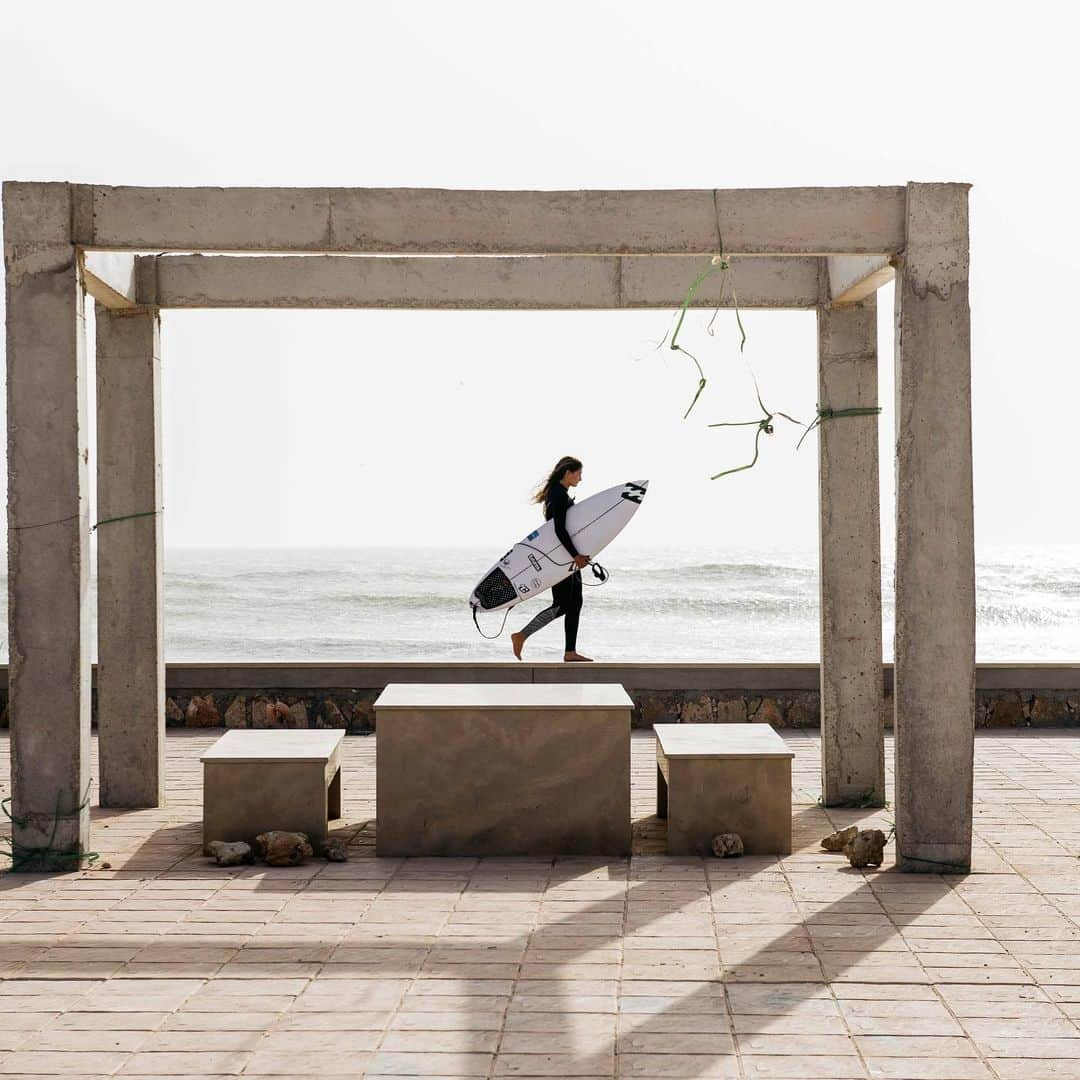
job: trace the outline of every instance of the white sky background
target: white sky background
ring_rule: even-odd
[[[978,542],[1070,542],[1078,535],[1080,503],[1075,496],[1077,357],[1073,262],[1080,243],[1076,190],[1076,36],[1058,4],[1028,3],[1005,18],[996,4],[621,4],[271,3],[110,4],[107,8],[40,0],[4,6],[0,59],[7,94],[0,133],[0,178],[155,185],[435,186],[457,188],[677,188],[883,184],[943,180],[971,181],[975,480]],[[794,455],[795,431],[781,424],[754,471],[710,483],[709,473],[749,460],[753,433],[708,432],[705,422],[754,418],[756,409],[731,316],[718,317],[715,338],[704,335],[707,313],[688,319],[687,347],[699,346],[711,383],[689,422],[680,420],[696,381],[688,359],[650,349],[670,325],[669,313],[166,312],[163,317],[166,543],[170,546],[430,545],[448,520],[452,544],[485,544],[496,554],[534,524],[528,489],[565,452],[585,459],[584,493],[627,479],[651,479],[651,495],[632,527],[634,545],[812,548],[816,545],[816,440]],[[748,350],[768,405],[810,420],[815,404],[815,327],[812,313],[747,313]],[[892,287],[880,291],[883,540],[892,543]]]

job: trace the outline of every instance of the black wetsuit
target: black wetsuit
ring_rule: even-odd
[[[537,614],[520,632],[526,638],[559,617],[565,616],[565,652],[576,652],[576,641],[583,594],[581,572],[576,569],[569,576],[552,587],[553,602],[550,606]],[[574,546],[566,529],[566,514],[573,501],[563,483],[555,483],[549,488],[545,501],[545,519],[553,521],[557,537],[571,558],[579,554]]]

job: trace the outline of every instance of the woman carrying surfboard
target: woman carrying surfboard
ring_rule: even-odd
[[[588,564],[600,585],[608,578],[607,572],[593,560],[620,533],[642,503],[648,488],[648,480],[628,481],[596,493],[575,504],[568,491],[582,479],[582,464],[577,458],[562,458],[533,498],[544,505],[547,520],[514,545],[484,572],[467,599],[477,631],[490,641],[500,636],[505,626],[506,614],[496,635],[485,634],[479,624],[478,613],[505,611],[551,588],[554,594],[552,604],[518,633],[511,635],[515,657],[521,659],[521,647],[528,636],[557,617],[566,617],[566,661],[574,662],[589,661],[576,651],[576,635],[582,595],[581,568]],[[579,548],[589,550],[590,556],[580,554]]]
[[[545,482],[534,494],[532,501],[544,506],[545,520],[552,520],[557,538],[573,561],[574,570],[569,576],[552,586],[553,603],[534,617],[521,631],[511,634],[513,653],[520,661],[523,646],[528,637],[559,617],[564,617],[565,647],[564,662],[592,662],[590,658],[576,651],[576,642],[583,597],[581,569],[588,565],[590,558],[577,552],[566,527],[566,514],[574,502],[568,490],[578,485],[582,479],[583,467],[581,460],[568,456],[560,459]]]

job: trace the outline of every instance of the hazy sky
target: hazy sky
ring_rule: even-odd
[[[1021,23],[988,5],[921,3],[893,5],[554,3],[532,8],[490,3],[188,3],[166,7],[120,2],[102,8],[43,0],[5,7],[0,46],[7,96],[0,136],[0,177],[130,184],[429,186],[472,188],[671,188],[972,182],[972,284],[977,542],[1074,541],[1080,522],[1074,487],[1076,424],[1071,412],[1080,387],[1072,262],[1080,239],[1075,190],[1075,34],[1054,4],[1025,3]],[[756,408],[730,316],[707,338],[702,314],[690,328],[712,382],[690,423],[680,419],[695,383],[688,361],[651,348],[669,326],[669,313],[166,312],[163,318],[166,544],[176,546],[431,544],[436,537],[502,550],[534,524],[527,490],[565,452],[585,459],[585,492],[628,479],[651,479],[651,496],[633,524],[633,543],[812,548],[816,542],[816,441],[794,454],[795,432],[779,428],[754,471],[710,483],[710,473],[748,460],[753,434],[707,431],[707,421],[753,418]],[[815,327],[812,313],[747,314],[748,351],[768,404],[809,420],[815,405]],[[892,505],[892,288],[880,291],[882,502],[885,543],[890,544]]]

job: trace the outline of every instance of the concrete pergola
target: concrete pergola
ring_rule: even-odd
[[[965,870],[971,858],[975,646],[967,184],[910,184],[894,187],[647,191],[471,191],[408,189],[151,188],[9,181],[3,189],[7,316],[9,619],[14,841],[26,849],[51,844],[74,857],[88,849],[90,716],[88,588],[90,540],[84,293],[96,300],[98,520],[113,519],[98,532],[98,705],[101,805],[152,808],[164,800],[164,697],[159,310],[165,308],[671,309],[681,303],[705,256],[733,254],[740,307],[817,311],[820,408],[877,406],[876,289],[895,275],[897,485],[895,709],[897,859],[904,871]],[[861,415],[819,429],[822,785],[826,805],[884,800],[877,419]],[[728,306],[713,277],[700,288],[695,306]]]

